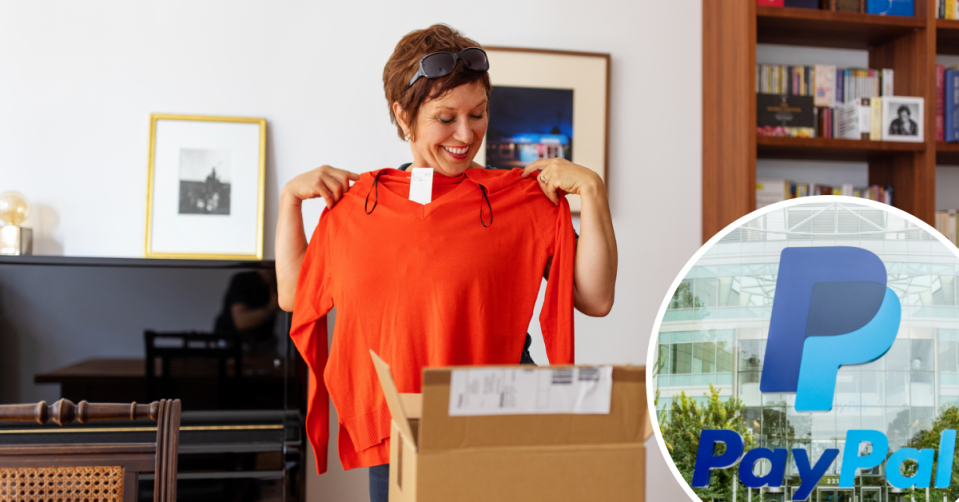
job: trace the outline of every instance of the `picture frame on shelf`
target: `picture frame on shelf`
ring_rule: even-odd
[[[220,117],[163,114],[151,114],[144,256],[148,258],[262,260],[265,187],[266,120],[261,118]]]
[[[524,167],[537,159],[561,157],[593,170],[606,183],[608,165],[610,55],[606,53],[581,52],[503,47],[484,47],[490,62],[489,72],[493,88],[490,96],[489,121],[486,137],[475,159],[478,164],[506,169]],[[571,212],[579,214],[581,203],[578,196],[567,194]]]
[[[882,141],[924,142],[924,97],[887,96],[882,98]]]

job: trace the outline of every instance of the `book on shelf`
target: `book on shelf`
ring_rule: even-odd
[[[835,0],[833,10],[843,12],[860,12],[861,5],[860,4],[860,0]]]
[[[792,66],[786,65],[757,64],[755,77],[757,94],[757,132],[761,135],[855,139],[871,139],[873,98],[892,95],[894,76],[893,69],[871,69],[841,68],[831,65]],[[775,98],[761,98],[762,95],[783,96],[791,103],[790,108],[806,109],[806,102],[793,98],[804,97],[813,97],[813,107],[812,125],[803,125],[803,130],[794,130],[799,126],[785,122],[797,122],[793,116],[783,121],[782,110],[774,109]],[[858,121],[859,131],[855,132],[854,121]],[[881,136],[881,114],[880,122],[876,124]],[[762,113],[767,109],[771,111],[772,115]]]
[[[847,12],[862,12],[863,3],[865,4],[866,12],[872,14],[885,15],[914,16],[914,0],[862,0],[836,0],[756,0],[756,6],[817,9]],[[939,0],[940,2],[950,0]]]
[[[955,0],[938,0],[938,9],[937,18],[954,20],[958,18],[957,14],[957,10],[959,10],[959,1]]]
[[[870,125],[870,132],[869,139],[875,141],[881,141],[883,129],[882,98],[875,97],[870,99],[871,110]]]
[[[941,210],[936,212],[936,217],[935,222],[937,231],[943,234],[952,244],[957,245],[957,235],[959,235],[959,231],[957,231],[957,210]]]
[[[959,141],[959,69],[946,69],[945,74],[944,95],[945,115],[944,120],[945,124],[944,141],[951,142]]]
[[[869,140],[871,135],[871,119],[872,115],[871,102],[871,98],[861,98],[859,108],[859,125],[860,139]]]
[[[866,12],[869,14],[886,15],[907,16],[911,17],[915,15],[914,0],[866,0]]]
[[[881,96],[894,96],[894,70],[890,69],[882,69],[881,80]]]
[[[767,136],[781,136],[815,138],[816,122],[816,114],[812,96],[798,96],[783,94],[757,94],[757,134]]]
[[[836,103],[836,66],[816,65],[813,68],[813,77],[815,81],[814,102],[816,107],[833,107]]]
[[[944,94],[945,90],[945,66],[937,63],[936,68],[936,114],[935,118],[936,128],[936,141],[945,141],[945,98]]]
[[[856,187],[851,184],[844,184],[836,186],[817,184],[798,183],[787,180],[777,179],[758,179],[756,186],[756,209],[764,207],[782,201],[799,197],[823,195],[842,195],[863,198],[881,202],[892,205],[893,201],[893,192],[891,186],[874,185],[867,187]]]
[[[835,133],[834,137],[842,139],[846,139],[857,140],[861,139],[860,124],[860,106],[855,103],[844,103],[835,107]]]
[[[816,97],[817,106],[832,106],[833,104],[854,101],[864,97],[873,97],[893,95],[894,69],[839,68],[832,65],[814,65],[810,66],[792,65],[757,64],[755,77],[757,94],[784,94]]]

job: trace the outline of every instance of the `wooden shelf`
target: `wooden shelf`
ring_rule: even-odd
[[[895,191],[895,206],[933,224],[935,220],[936,163],[959,165],[959,145],[937,146],[932,132],[935,128],[935,54],[959,54],[959,21],[938,21],[935,17],[938,2],[934,0],[915,0],[915,16],[885,16],[824,10],[766,7],[756,6],[756,0],[702,0],[703,128],[702,238],[704,242],[728,225],[755,209],[756,162],[758,158],[773,159],[856,161],[868,163],[868,184],[891,185]],[[868,50],[868,69],[892,69],[895,73],[893,93],[902,96],[919,96],[925,99],[924,116],[925,142],[918,143],[810,138],[756,137],[756,43]]]
[[[761,43],[855,49],[868,49],[912,33],[925,26],[924,19],[916,17],[871,15],[867,14],[796,8],[762,7],[756,6],[757,26],[757,42]]]
[[[959,21],[955,20],[937,19],[935,23],[936,31],[937,54],[959,55]]]
[[[959,166],[959,143],[943,142],[936,142],[936,161],[937,165],[944,165]]]
[[[900,154],[911,154],[925,150],[925,143],[855,140],[827,138],[802,138],[765,136],[757,135],[757,158],[771,159],[820,160],[845,161],[866,161],[877,158]]]

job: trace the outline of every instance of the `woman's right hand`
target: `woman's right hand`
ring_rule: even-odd
[[[313,170],[300,174],[289,181],[285,186],[283,192],[297,202],[322,196],[329,210],[350,188],[349,180],[356,181],[360,178],[358,174],[327,165],[323,165]]]

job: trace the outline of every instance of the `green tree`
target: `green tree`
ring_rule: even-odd
[[[691,485],[701,430],[724,429],[736,431],[745,439],[745,452],[756,447],[756,441],[746,426],[744,416],[745,407],[740,399],[720,400],[719,390],[711,385],[706,403],[699,404],[683,392],[673,400],[667,414],[667,420],[660,420],[660,430],[667,448],[672,459],[687,483]],[[731,501],[733,478],[736,468],[713,470],[710,487],[692,489],[703,501]],[[741,483],[737,482],[737,501],[747,501],[747,490]],[[725,450],[723,445],[719,443],[716,455],[722,454]]]
[[[672,309],[699,308],[704,307],[700,299],[691,292],[691,283],[685,280],[680,283],[670,302],[669,308]]]
[[[909,442],[908,446],[917,449],[932,449],[936,451],[935,462],[933,466],[933,476],[929,491],[930,499],[926,500],[926,489],[913,489],[909,491],[917,502],[941,502],[945,496],[946,500],[953,501],[959,498],[959,461],[959,450],[954,451],[953,465],[949,487],[945,489],[934,488],[937,469],[940,460],[938,454],[941,432],[948,429],[959,430],[959,409],[955,406],[950,406],[943,409],[929,429],[920,431]],[[913,462],[908,461],[903,473],[909,475],[915,473],[917,465]]]

